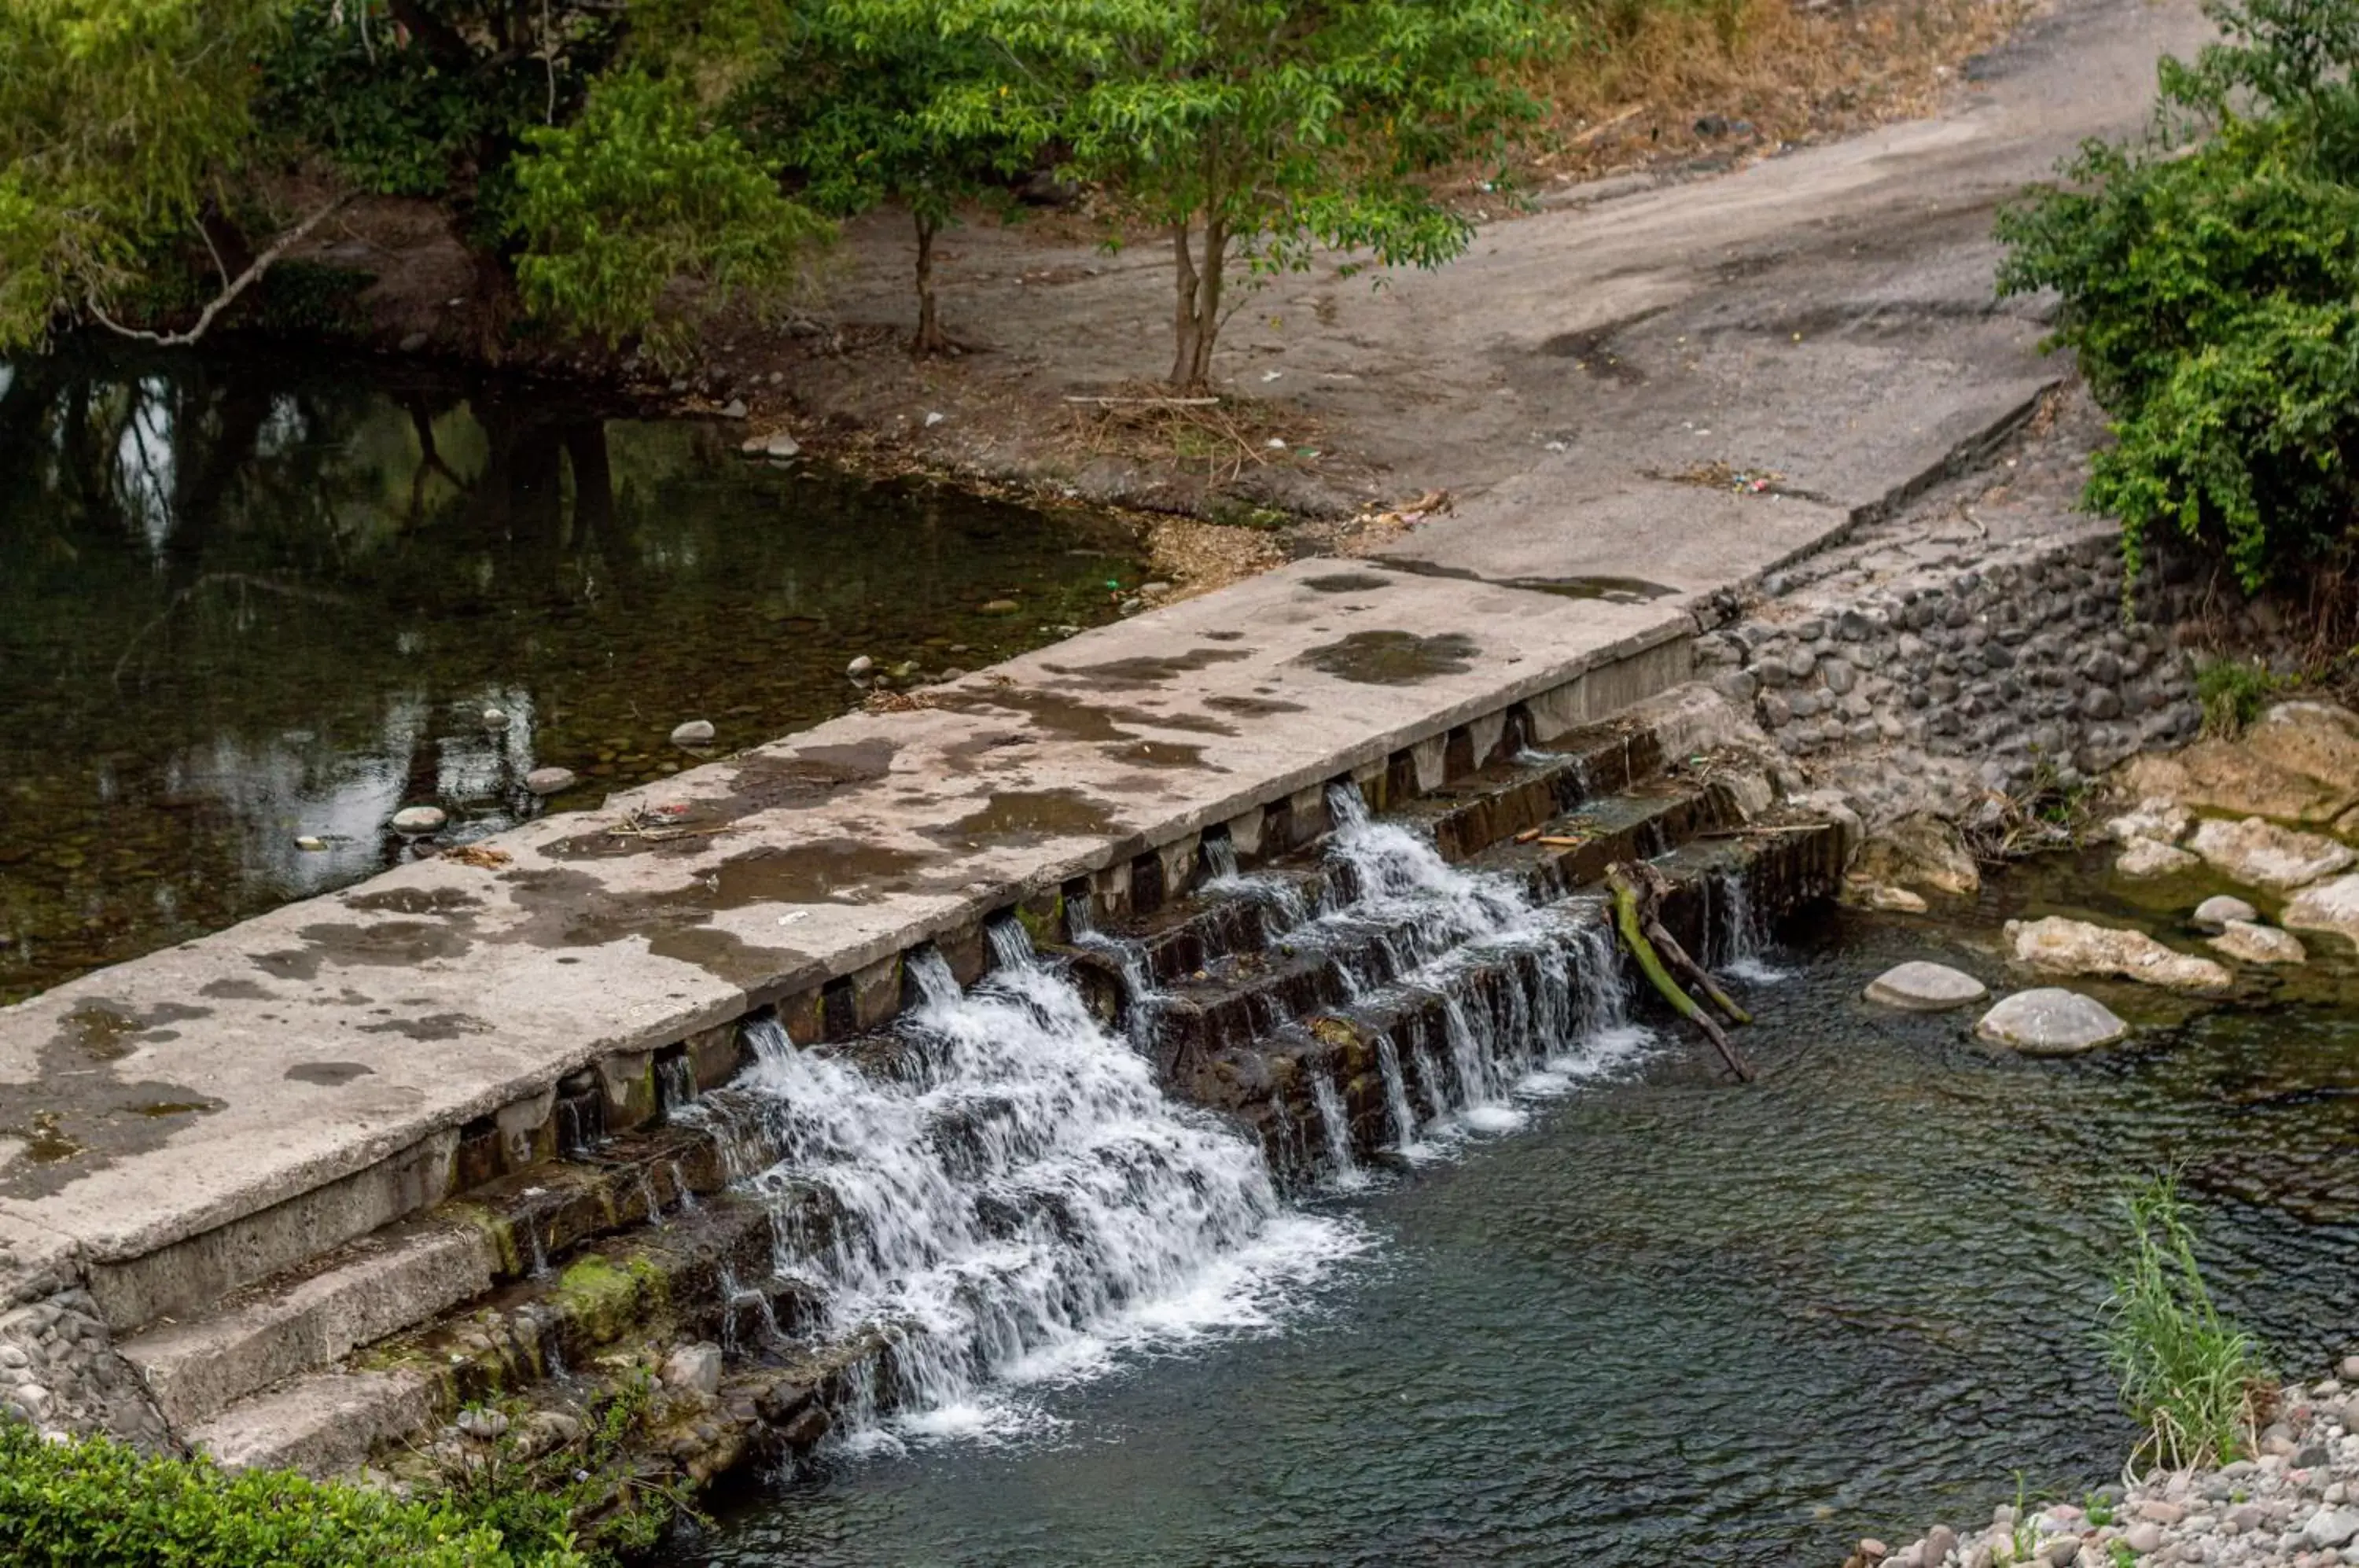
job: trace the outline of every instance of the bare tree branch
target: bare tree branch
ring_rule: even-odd
[[[318,210],[281,234],[202,310],[193,326],[185,332],[164,333],[125,327],[109,318],[93,295],[84,301],[91,315],[110,330],[125,337],[168,346],[184,346],[195,343],[205,334],[218,316],[256,282],[288,250],[302,241],[316,226],[353,200],[345,193]]]

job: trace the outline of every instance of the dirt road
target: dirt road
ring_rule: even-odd
[[[1991,430],[2063,369],[2038,354],[2040,304],[1993,299],[1995,210],[2087,136],[2133,134],[2148,112],[2158,56],[2197,48],[2208,30],[2190,0],[2062,0],[1999,50],[1969,63],[1952,104],[1939,116],[1779,156],[1713,179],[1560,192],[1559,209],[1486,225],[1468,256],[1440,271],[1343,278],[1332,262],[1256,290],[1231,321],[1217,368],[1228,389],[1268,401],[1275,432],[1322,455],[1248,471],[1248,486],[1294,509],[1336,512],[1440,486],[1459,496],[1456,515],[1358,548],[1501,580],[1630,578],[1685,590],[1770,565]],[[978,225],[950,235],[942,267],[948,319],[994,348],[950,367],[908,366],[896,346],[802,362],[788,389],[815,415],[849,414],[961,468],[1067,482],[1085,494],[1168,505],[1179,490],[1167,469],[1054,441],[1064,397],[1158,374],[1169,361],[1169,271],[1159,247],[1113,255]],[[832,308],[843,322],[900,323],[907,315],[905,234],[883,217],[854,228]]]

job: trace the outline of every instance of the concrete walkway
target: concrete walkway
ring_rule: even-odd
[[[981,917],[1083,877],[1110,904],[1139,876],[1185,881],[1201,833],[1317,832],[1324,781],[1391,768],[1438,780],[1453,738],[1484,751],[1520,703],[1541,738],[1686,678],[1695,604],[1816,546],[2008,425],[2047,377],[2027,315],[1989,310],[1988,204],[2082,132],[2134,124],[2158,46],[2187,41],[2190,10],[2095,0],[2037,37],[2021,72],[1955,116],[1763,164],[1727,179],[1497,228],[1462,266],[1348,307],[1387,313],[1397,361],[1377,387],[1363,355],[1326,385],[1332,413],[1470,495],[1457,515],[1387,548],[1387,564],[1312,561],[1089,634],[940,690],[933,708],[854,717],[488,842],[496,864],[431,860],[103,973],[0,1012],[0,1307],[84,1281],[118,1329],[188,1310],[440,1199],[458,1179],[469,1129],[527,1133],[568,1075],[596,1066],[613,1105],[640,1094],[650,1057],[765,1004],[881,1012],[898,1001],[897,954],[928,939],[964,951]],[[1668,478],[1715,461],[1781,476],[1761,494]],[[1332,338],[1284,337],[1269,364],[1321,382]],[[1439,450],[1403,387],[1426,387],[1469,438]],[[1280,291],[1282,319],[1314,319],[1315,278]],[[1119,311],[1089,321],[1080,335],[1122,330]]]

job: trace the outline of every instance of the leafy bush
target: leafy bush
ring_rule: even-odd
[[[2165,59],[2156,126],[2143,147],[2089,143],[2064,170],[2074,188],[2043,190],[2002,215],[2002,294],[2056,289],[2063,309],[2052,343],[2074,348],[2093,395],[2114,419],[2119,445],[2096,456],[2086,500],[2120,518],[2134,570],[2150,528],[2171,528],[2227,561],[2248,592],[2343,565],[2359,538],[2353,463],[2359,459],[2359,91],[2348,74],[2359,52],[2359,0],[2217,0],[2205,7],[2227,37],[2190,63]]]
[[[45,1442],[26,1426],[0,1421],[0,1561],[30,1568],[374,1568],[397,1563],[408,1568],[583,1568],[587,1561],[562,1534],[511,1541],[498,1529],[442,1502],[403,1500],[383,1492],[264,1470],[228,1475],[207,1461],[150,1458],[103,1437],[60,1444]]]
[[[2190,1225],[2174,1177],[2155,1177],[2127,1197],[2124,1205],[2130,1230],[2130,1252],[2113,1286],[2106,1347],[2126,1409],[2147,1429],[2136,1453],[2172,1469],[2227,1462],[2250,1445],[2266,1375],[2256,1342],[2217,1312],[2194,1255]]]

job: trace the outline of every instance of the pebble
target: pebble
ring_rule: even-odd
[[[717,733],[710,721],[699,719],[685,722],[676,726],[669,734],[670,744],[680,746],[703,746],[712,743]]]
[[[577,782],[577,775],[571,770],[560,767],[545,767],[533,769],[526,775],[524,782],[527,790],[538,796],[554,795],[571,788]]]
[[[503,711],[495,708],[485,707],[479,717],[485,728],[497,729],[506,727],[510,722],[509,715]]]
[[[980,607],[981,613],[993,615],[1012,614],[1018,610],[1020,606],[1016,600],[1000,598],[984,602]]]
[[[295,845],[299,851],[310,852],[324,851],[327,847],[326,842],[318,836],[310,835],[300,835],[294,840]]]
[[[855,681],[868,676],[875,668],[875,660],[870,656],[863,655],[853,659],[845,669],[847,677]]]
[[[395,832],[408,835],[427,835],[439,832],[448,822],[447,813],[440,808],[431,806],[413,806],[397,811],[391,818],[390,824]]]

